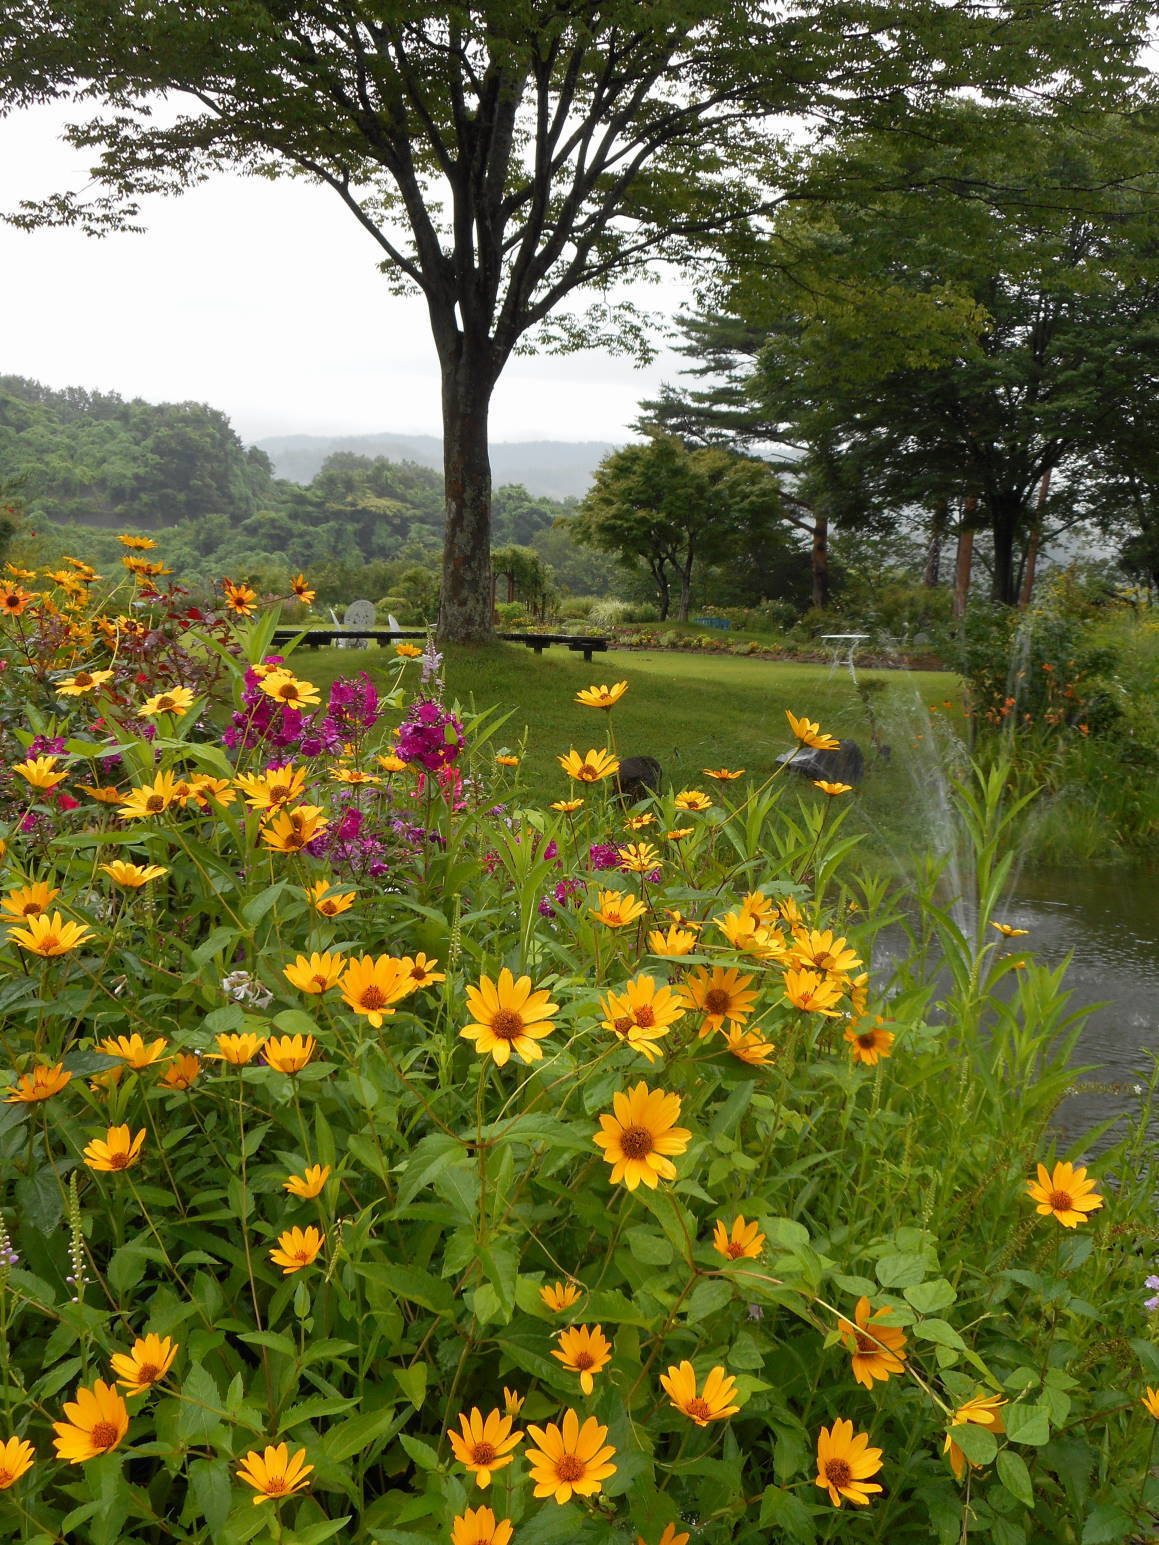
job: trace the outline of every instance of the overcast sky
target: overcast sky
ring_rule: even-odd
[[[0,374],[21,374],[53,387],[75,385],[158,401],[202,400],[226,413],[245,442],[280,433],[440,432],[438,376],[423,304],[391,295],[376,268],[379,249],[329,190],[293,182],[220,177],[176,199],[151,199],[145,207],[146,234],[89,238],[68,229],[23,233],[0,223],[0,273],[5,301],[0,343]],[[492,439],[624,440],[640,400],[676,374],[680,362],[668,353],[645,369],[594,350],[583,354],[512,359],[492,400]],[[86,156],[59,142],[63,110],[44,108],[0,118],[0,209],[12,209],[20,199],[85,185]],[[651,309],[676,309],[683,292],[674,284],[642,287],[641,301]]]

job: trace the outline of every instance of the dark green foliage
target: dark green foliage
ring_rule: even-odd
[[[276,496],[269,458],[255,448],[246,449],[223,413],[199,403],[159,404],[76,388],[55,391],[19,377],[0,376],[0,477],[20,488],[30,516],[107,524],[130,523],[150,529],[217,512],[243,519]]]

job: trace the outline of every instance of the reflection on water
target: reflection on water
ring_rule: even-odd
[[[1136,1107],[1129,1091],[1149,1066],[1149,1053],[1159,1051],[1159,896],[1154,869],[1133,866],[1103,870],[1026,869],[1017,878],[1013,896],[1001,912],[1002,921],[1030,930],[1026,942],[1040,963],[1053,967],[1073,956],[1065,981],[1071,1010],[1101,1003],[1087,1021],[1074,1056],[1080,1065],[1095,1065],[1089,1080],[1128,1086],[1126,1093],[1083,1092],[1070,1097],[1059,1110],[1058,1126],[1063,1139],[1073,1139],[1107,1117]]]

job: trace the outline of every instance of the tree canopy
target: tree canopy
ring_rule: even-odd
[[[593,485],[570,526],[578,542],[616,555],[629,566],[643,561],[653,578],[661,619],[667,619],[675,589],[679,621],[688,619],[695,569],[749,554],[773,539],[782,500],[776,477],[767,466],[716,447],[689,448],[676,436],[655,433],[643,445],[630,445],[606,458],[597,470]]]
[[[842,171],[865,168],[862,196],[784,212],[773,225],[765,268],[745,270],[731,293],[748,330],[765,336],[748,388],[764,435],[796,444],[829,446],[833,472],[827,491],[833,513],[853,518],[973,497],[975,522],[993,537],[994,597],[1009,603],[1019,598],[1019,564],[1045,481],[1053,479],[1047,512],[1065,525],[1105,507],[1108,488],[1132,461],[1150,463],[1159,423],[1159,183],[1150,142],[1136,122],[1110,114],[1076,129],[1048,116],[1001,114],[1001,135],[991,133],[986,109],[961,103],[954,111],[961,133],[938,144],[903,145],[892,137],[875,136],[841,145]]]
[[[97,154],[89,192],[24,205],[14,218],[25,224],[72,220],[97,233],[135,222],[143,194],[181,191],[224,166],[257,175],[301,174],[329,186],[378,247],[385,273],[425,299],[442,373],[446,515],[441,630],[445,637],[482,638],[490,632],[488,406],[497,377],[521,340],[546,329],[557,343],[642,347],[641,317],[608,291],[657,257],[688,264],[712,235],[762,215],[783,191],[785,122],[806,117],[817,131],[916,126],[931,103],[958,89],[1001,98],[1031,87],[1063,93],[1076,82],[1101,93],[1130,70],[1150,8],[1136,0],[987,0],[804,0],[778,7],[727,0],[612,0],[599,6],[544,0],[480,7],[456,3],[223,0],[11,0],[0,17],[0,102],[7,106],[69,96],[95,111],[70,132],[71,143]],[[581,320],[562,308],[578,288],[595,292],[597,305]]]

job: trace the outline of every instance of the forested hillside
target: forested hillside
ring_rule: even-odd
[[[244,445],[223,413],[201,403],[159,404],[76,388],[56,390],[17,376],[0,376],[0,495],[23,513],[14,540],[27,561],[51,561],[66,552],[104,566],[118,563],[117,530],[164,532],[165,557],[189,580],[210,580],[224,572],[263,581],[275,589],[290,572],[306,571],[319,582],[321,600],[396,590],[399,575],[419,569],[428,577],[411,589],[436,587],[443,538],[444,504],[441,474],[426,465],[340,451],[329,455],[306,486],[277,478],[264,451]],[[575,505],[530,494],[524,486],[513,484],[496,489],[493,544],[539,547],[562,585],[585,591],[605,588],[611,565],[579,550],[552,524]]]
[[[275,496],[271,464],[263,451],[245,448],[224,414],[201,403],[156,404],[78,388],[55,390],[16,376],[0,376],[0,480],[19,492],[29,515],[97,524],[133,523],[150,528],[215,512],[244,517]]]

